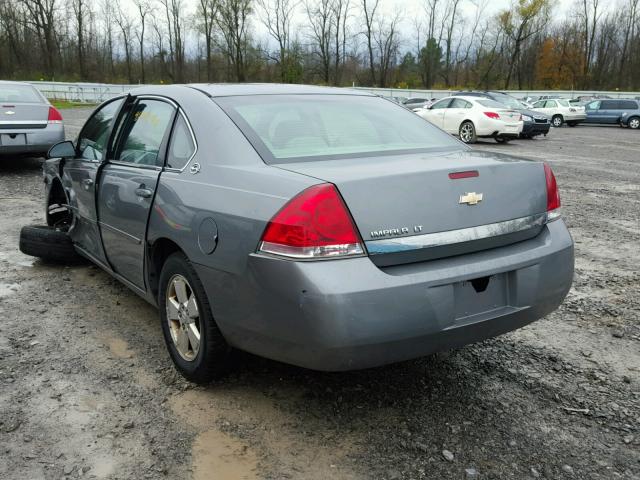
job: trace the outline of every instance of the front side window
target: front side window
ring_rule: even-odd
[[[148,166],[160,166],[160,149],[166,136],[174,114],[174,107],[168,103],[159,100],[147,99],[140,99],[133,107],[122,128],[121,137],[113,159],[117,161]]]
[[[367,155],[395,154],[426,151],[437,149],[460,148],[458,142],[417,115],[408,110],[378,97],[354,95],[255,95],[251,96],[222,97],[216,100],[244,133],[267,163],[276,163],[285,161],[320,160],[332,158],[351,158]]]
[[[589,110],[598,110],[600,107],[601,102],[599,101],[594,101],[586,105],[586,109]]]
[[[196,147],[194,143],[192,135],[187,123],[182,114],[180,114],[177,119],[172,133],[172,137],[170,141],[167,162],[167,167],[181,170],[189,161],[195,152]]]
[[[532,106],[535,108],[544,108],[545,101],[538,101]]]
[[[118,112],[124,99],[118,99],[103,106],[92,115],[83,128],[78,140],[78,157],[86,160],[97,161],[102,160],[104,152],[106,148],[111,127],[114,117]]]

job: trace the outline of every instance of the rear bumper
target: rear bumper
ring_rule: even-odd
[[[196,266],[209,296],[218,325],[231,345],[265,357],[316,370],[337,371],[367,368],[422,356],[489,338],[521,327],[544,316],[558,307],[568,292],[572,282],[574,261],[572,238],[561,219],[547,225],[536,238],[504,247],[433,261],[380,269],[366,257],[335,261],[295,262],[265,256],[251,255],[245,276],[226,274],[204,266]],[[470,292],[467,281],[491,275],[497,286],[482,293]]]
[[[10,130],[0,129],[0,154],[6,155],[11,154],[46,154],[52,145],[65,140],[65,132],[63,124],[50,124],[45,128],[41,129],[19,130]],[[25,139],[25,144],[20,145],[10,144],[11,145],[4,144],[2,139],[4,135],[24,135]]]
[[[545,123],[525,122],[521,136],[534,136],[543,134],[547,134],[550,130],[551,126],[549,122]]]

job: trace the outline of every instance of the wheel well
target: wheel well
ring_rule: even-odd
[[[174,242],[166,238],[161,238],[156,240],[149,250],[148,261],[149,259],[148,266],[149,264],[148,273],[149,285],[154,297],[157,297],[159,288],[159,279],[162,268],[167,258],[172,254],[176,252],[182,252],[182,249]]]
[[[53,178],[51,187],[47,203],[46,216],[47,224],[50,226],[63,224],[63,222],[70,225],[72,217],[71,211],[66,207],[62,206],[68,204],[68,198],[60,180],[57,178]]]

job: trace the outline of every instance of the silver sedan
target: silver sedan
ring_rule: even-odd
[[[0,155],[30,154],[36,156],[44,156],[52,145],[64,140],[65,136],[63,121],[61,114],[36,88],[28,83],[0,81]]]

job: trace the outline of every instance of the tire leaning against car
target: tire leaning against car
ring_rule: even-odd
[[[470,121],[464,121],[459,128],[459,136],[462,142],[468,144],[472,144],[477,142],[477,137],[474,124]]]
[[[226,373],[229,367],[231,350],[219,329],[213,317],[211,309],[204,287],[191,263],[183,253],[177,252],[168,257],[162,268],[159,281],[158,305],[164,338],[171,357],[177,369],[186,379],[199,384],[206,384]],[[178,294],[173,299],[172,290],[177,291],[171,284],[177,281],[186,283],[188,298],[194,297],[196,306],[197,318],[190,314],[187,306],[188,302],[178,302],[179,306],[184,303],[182,318],[169,320],[169,301],[179,301]],[[192,328],[191,324],[196,327],[199,338],[197,353],[190,342],[192,358],[186,355],[184,349],[180,349],[178,344],[177,335],[188,335],[187,329]]]
[[[24,254],[41,258],[46,261],[63,264],[74,264],[84,262],[84,258],[77,253],[67,232],[49,226],[33,225],[31,226],[25,226],[21,229],[19,243],[19,249]]]

